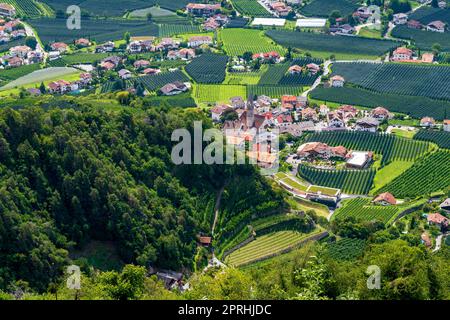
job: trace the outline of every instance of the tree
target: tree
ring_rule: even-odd
[[[432,46],[432,50],[435,55],[439,54],[442,50],[442,46],[438,43],[434,43]]]
[[[247,63],[251,61],[253,56],[253,53],[248,51],[246,51],[242,56],[242,57]]]
[[[35,50],[37,45],[37,41],[35,37],[29,36],[28,35],[25,39],[25,45],[29,47],[33,50]]]
[[[146,272],[145,268],[131,265],[126,265],[120,273],[114,271],[102,273],[99,277],[99,281],[100,287],[107,297],[116,300],[134,300],[138,299],[143,295],[145,282]]]
[[[46,92],[46,87],[44,83],[45,82],[41,82],[39,89],[42,94],[45,94]]]
[[[131,40],[131,36],[130,32],[125,32],[124,35],[123,39],[125,40],[126,44],[129,44]]]

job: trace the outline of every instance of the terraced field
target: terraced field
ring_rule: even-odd
[[[233,266],[241,266],[267,258],[275,254],[278,254],[288,250],[294,248],[311,235],[312,234],[305,234],[294,231],[280,231],[259,237],[255,240],[241,248],[235,251],[226,258],[225,262]]]
[[[229,28],[221,31],[219,35],[220,39],[223,43],[223,47],[226,53],[230,56],[238,56],[244,54],[245,52],[260,53],[275,51],[282,55],[286,52],[286,49],[279,46],[274,43],[269,38],[265,37],[263,32],[258,30],[248,29],[239,29]]]

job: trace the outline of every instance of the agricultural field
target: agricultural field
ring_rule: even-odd
[[[263,31],[251,29],[226,28],[220,31],[219,36],[219,40],[223,42],[223,50],[230,56],[240,56],[246,52],[259,53],[263,53],[272,51],[276,51],[281,55],[285,54],[286,49],[273,43],[273,41],[264,35]]]
[[[244,16],[253,17],[272,17],[272,14],[265,9],[264,7],[259,4],[257,0],[232,0],[233,7],[240,13]]]
[[[441,131],[425,130],[420,130],[414,137],[415,140],[427,141],[435,143],[441,148],[450,149],[450,132]]]
[[[62,58],[48,62],[49,65],[55,67],[60,67],[73,65],[78,64],[93,64],[93,63],[101,60],[107,57],[109,55],[106,53],[76,53],[78,54],[66,55],[62,56]]]
[[[169,17],[176,16],[176,14],[172,11],[168,10],[155,6],[151,7],[150,7],[142,9],[137,9],[130,12],[129,11],[128,17],[133,18],[147,18],[147,14],[151,14],[152,18],[153,19],[161,17]]]
[[[172,72],[165,72],[153,75],[149,75],[136,78],[135,81],[137,83],[142,83],[147,90],[151,91],[155,91],[167,84],[175,81],[188,82],[189,78],[181,71],[176,71]]]
[[[301,13],[306,16],[317,17],[328,17],[332,12],[336,10],[340,12],[341,16],[346,16],[354,12],[359,6],[358,4],[359,0],[311,0],[306,5],[301,8]]]
[[[392,30],[392,36],[398,38],[408,40],[412,40],[417,47],[423,50],[432,50],[433,45],[437,43],[441,45],[442,50],[448,52],[450,51],[450,33],[448,32],[443,33],[427,31],[409,28],[404,25],[399,25]]]
[[[269,65],[268,70],[262,75],[260,80],[258,84],[263,85],[288,85],[311,86],[317,79],[318,75],[298,74],[292,75],[288,73],[288,69],[292,65],[288,63],[282,63],[284,64]]]
[[[0,53],[3,53],[9,51],[10,48],[16,46],[20,46],[25,44],[25,40],[24,38],[20,38],[22,39],[13,40],[7,43],[1,44],[0,47]]]
[[[125,32],[129,31],[132,36],[158,36],[159,33],[157,25],[146,21],[140,20],[108,19],[85,19],[81,21],[82,28],[79,30],[69,30],[66,26],[66,19],[54,19],[44,18],[28,21],[38,33],[42,42],[46,44],[57,41],[62,41],[68,43],[82,37],[88,38],[99,43],[109,41],[118,40],[123,38]]]
[[[41,68],[40,64],[33,64],[29,65],[26,65],[16,68],[9,69],[0,71],[0,85],[7,83],[5,82],[13,81],[20,78]]]
[[[341,206],[337,209],[331,219],[337,219],[347,217],[353,217],[359,220],[366,221],[378,220],[383,223],[386,224],[390,223],[395,217],[403,211],[403,207],[399,206],[386,206],[372,205],[371,199],[365,198],[358,198],[354,199],[344,200]]]
[[[356,259],[362,255],[366,246],[366,242],[364,240],[352,238],[342,238],[335,242],[327,244],[327,253],[330,258],[337,260],[350,261]]]
[[[426,116],[430,116],[439,120],[443,120],[450,112],[450,102],[415,96],[416,97],[395,94],[379,93],[359,88],[352,87],[334,88],[328,88],[318,87],[309,94],[309,98],[318,100],[324,103],[330,102],[355,105],[371,108],[375,108],[379,106],[383,106],[387,108],[391,111],[406,114],[416,118],[421,118]]]
[[[448,189],[450,185],[450,175],[447,173],[450,172],[450,151],[439,150],[439,151],[419,160],[409,169],[390,183],[383,187],[379,192],[390,192],[397,197],[417,197],[423,195],[428,195],[443,190]]]
[[[427,24],[433,21],[439,20],[444,22],[448,24],[450,24],[450,9],[444,9],[429,7],[422,7],[410,15],[410,19],[419,21],[423,24]]]
[[[302,93],[304,88],[299,86],[287,85],[248,85],[247,90],[248,94],[255,95],[264,95],[280,99],[284,95],[294,95],[298,96]]]
[[[369,193],[372,186],[374,177],[376,172],[374,169],[358,170],[346,170],[348,169],[336,170],[320,169],[304,165],[299,165],[298,170],[300,176],[313,184],[332,188],[341,189],[344,193],[364,195]]]
[[[373,184],[373,188],[370,193],[373,194],[378,190],[402,174],[411,167],[414,163],[414,161],[404,161],[396,160],[386,165],[382,168],[378,170],[374,178]]]
[[[10,4],[16,8],[16,11],[19,16],[24,17],[35,18],[43,16],[50,16],[53,14],[52,10],[35,0],[2,0],[1,2]]]
[[[78,70],[73,68],[66,68],[64,67],[60,68],[57,67],[53,68],[49,68],[37,70],[30,73],[27,72],[27,74],[23,76],[18,78],[15,80],[10,82],[6,85],[0,88],[0,90],[5,90],[12,89],[18,87],[25,86],[33,84],[40,84],[41,82],[45,82],[50,80],[54,80],[58,78],[64,79],[65,77],[73,75],[77,75],[82,72]]]
[[[267,65],[263,65],[259,71],[247,72],[227,72],[226,78],[225,79],[224,84],[232,84],[237,85],[235,84],[248,85],[255,85],[259,82],[261,77],[267,69]]]
[[[196,84],[194,87],[194,91],[193,95],[197,102],[202,103],[210,103],[214,104],[217,102],[229,102],[230,98],[234,97],[239,96],[245,99],[247,96],[247,90],[246,86],[240,85],[225,85]]]
[[[294,248],[311,235],[312,234],[305,234],[295,231],[279,231],[259,237],[255,240],[230,254],[225,260],[226,263],[238,267],[261,260]]]
[[[381,164],[385,165],[393,161],[399,160],[404,161],[412,161],[418,158],[430,149],[430,144],[422,141],[416,141],[387,134],[356,131],[338,131],[336,132],[329,132],[315,133],[308,136],[305,140],[305,142],[322,142],[332,146],[337,146],[341,145],[351,150],[370,151],[382,155],[382,160]]]
[[[185,69],[188,74],[193,78],[195,82],[208,84],[221,83],[225,80],[226,72],[226,68],[228,61],[228,56],[215,54],[204,54],[192,60]]]
[[[318,33],[281,30],[268,30],[264,33],[277,43],[285,47],[290,47],[310,51],[317,51],[335,54],[344,54],[359,55],[367,57],[377,57],[401,45],[401,43],[396,41],[386,40],[372,39],[360,37],[336,36]]]
[[[344,77],[346,81],[376,92],[415,96],[421,96],[436,99],[450,100],[450,66],[421,65],[390,63],[377,64],[369,63],[336,63],[332,65],[333,73]]]
[[[239,17],[234,18],[230,19],[229,23],[224,27],[228,28],[243,28],[248,24],[249,20],[245,18]]]
[[[159,37],[168,37],[181,34],[193,34],[201,32],[200,26],[196,25],[192,25],[190,22],[186,24],[158,24],[159,30]]]

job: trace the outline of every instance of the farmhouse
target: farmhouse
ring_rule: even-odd
[[[448,227],[449,223],[449,219],[438,213],[430,213],[432,214],[428,214],[427,219],[428,224],[431,225],[436,225],[444,228]]]
[[[419,21],[415,20],[409,20],[407,23],[407,27],[413,29],[422,29],[422,25]]]
[[[372,161],[373,157],[373,153],[371,152],[354,151],[350,151],[347,155],[346,167],[348,168],[357,169],[363,169],[367,167]]]
[[[296,74],[301,74],[302,72],[302,67],[301,67],[298,65],[294,65],[290,67],[289,66],[288,72],[293,75]]]
[[[374,199],[372,202],[379,205],[387,206],[392,205],[396,205],[397,201],[394,196],[390,193],[388,192],[384,192],[386,193],[383,193],[374,198]]]
[[[425,127],[434,127],[435,125],[435,120],[433,118],[429,117],[426,117],[422,118],[420,122],[420,126]]]
[[[345,80],[342,76],[338,75],[336,75],[330,78],[330,85],[333,87],[343,87],[345,82]]]
[[[336,112],[337,111],[332,111],[327,114],[328,122],[328,126],[331,128],[344,128],[345,126],[345,122],[342,113]]]
[[[10,55],[14,57],[25,58],[29,52],[33,51],[32,50],[30,47],[26,46],[15,46],[10,49]]]
[[[188,41],[188,46],[191,47],[198,47],[202,45],[209,45],[213,43],[212,37],[208,36],[192,36],[194,37],[190,37]]]
[[[207,4],[193,3],[189,3],[186,7],[187,12],[190,14],[197,16],[210,16],[214,14],[221,9],[221,5],[219,4]]]
[[[444,33],[446,28],[446,24],[443,22],[439,20],[437,20],[429,23],[426,28],[428,31]]]
[[[91,43],[88,39],[82,38],[75,40],[75,45],[81,47],[87,47],[91,45]]]
[[[408,20],[408,15],[404,13],[393,14],[393,20],[394,24],[399,25],[406,24]]]
[[[376,119],[382,121],[387,119],[391,117],[391,115],[388,110],[382,107],[377,107],[371,111],[371,116]]]
[[[50,45],[50,46],[53,51],[60,51],[58,52],[63,53],[67,51],[68,49],[68,45],[62,42],[56,42]]]
[[[0,3],[0,16],[8,17],[12,17],[16,15],[16,10],[12,5],[5,3]]]
[[[57,80],[59,81],[54,81],[48,84],[48,89],[50,93],[54,94],[56,93],[63,94],[70,91],[70,87],[71,83],[67,81],[63,80]]]
[[[292,9],[289,5],[288,7],[284,2],[272,2],[274,3],[270,3],[269,6],[279,17],[284,17],[288,16]]]
[[[218,105],[211,109],[211,114],[212,120],[217,122],[221,121],[221,118],[223,114],[227,111],[232,110],[232,107],[229,105]]]
[[[181,94],[182,93],[188,91],[188,86],[184,83],[177,81],[167,84],[160,89],[161,93],[164,95],[168,96]]]
[[[450,132],[450,121],[449,119],[445,119],[443,122],[443,130],[447,132]]]
[[[364,117],[366,118],[358,119],[356,122],[356,124],[355,129],[359,131],[376,132],[379,125],[379,121],[377,119],[369,117]]]
[[[209,18],[203,25],[203,29],[206,31],[213,31],[219,28],[220,26],[220,24],[213,19],[211,18]]]
[[[412,60],[413,52],[413,51],[409,49],[404,47],[400,47],[395,50],[394,51],[391,58],[392,61],[403,61]]]
[[[313,75],[317,74],[320,70],[320,66],[314,63],[309,63],[311,64],[307,64],[306,67],[308,69],[309,73]]]
[[[118,74],[120,78],[125,80],[126,79],[130,79],[132,77],[132,73],[129,70],[125,69],[121,69],[118,73]]]
[[[345,158],[348,152],[346,148],[342,146],[335,147],[331,147],[324,143],[318,142],[313,142],[309,143],[306,143],[300,146],[297,150],[297,155],[301,158],[308,159],[308,158],[312,159],[319,158],[323,159],[327,159],[335,157],[340,158]]]
[[[253,54],[252,59],[255,60],[259,59],[260,60],[263,62],[270,62],[279,63],[281,60],[281,56],[275,51],[270,51],[272,52],[263,53],[259,53]]]

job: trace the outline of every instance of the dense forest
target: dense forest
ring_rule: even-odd
[[[82,248],[92,240],[113,241],[123,262],[147,267],[155,267],[181,271],[192,270],[198,235],[210,233],[213,211],[211,207],[217,192],[228,180],[243,179],[249,184],[257,186],[252,194],[252,201],[237,208],[246,211],[255,201],[262,205],[268,203],[267,207],[280,207],[282,200],[258,174],[252,166],[174,166],[170,158],[172,146],[171,135],[173,130],[179,128],[193,128],[193,120],[202,120],[205,126],[211,126],[210,120],[199,111],[152,109],[138,113],[125,110],[118,112],[105,112],[98,109],[79,106],[67,109],[31,107],[18,110],[3,108],[0,112],[0,288],[6,291],[18,281],[24,282],[33,290],[44,293],[51,284],[60,281],[64,267],[70,263],[70,251]]]

